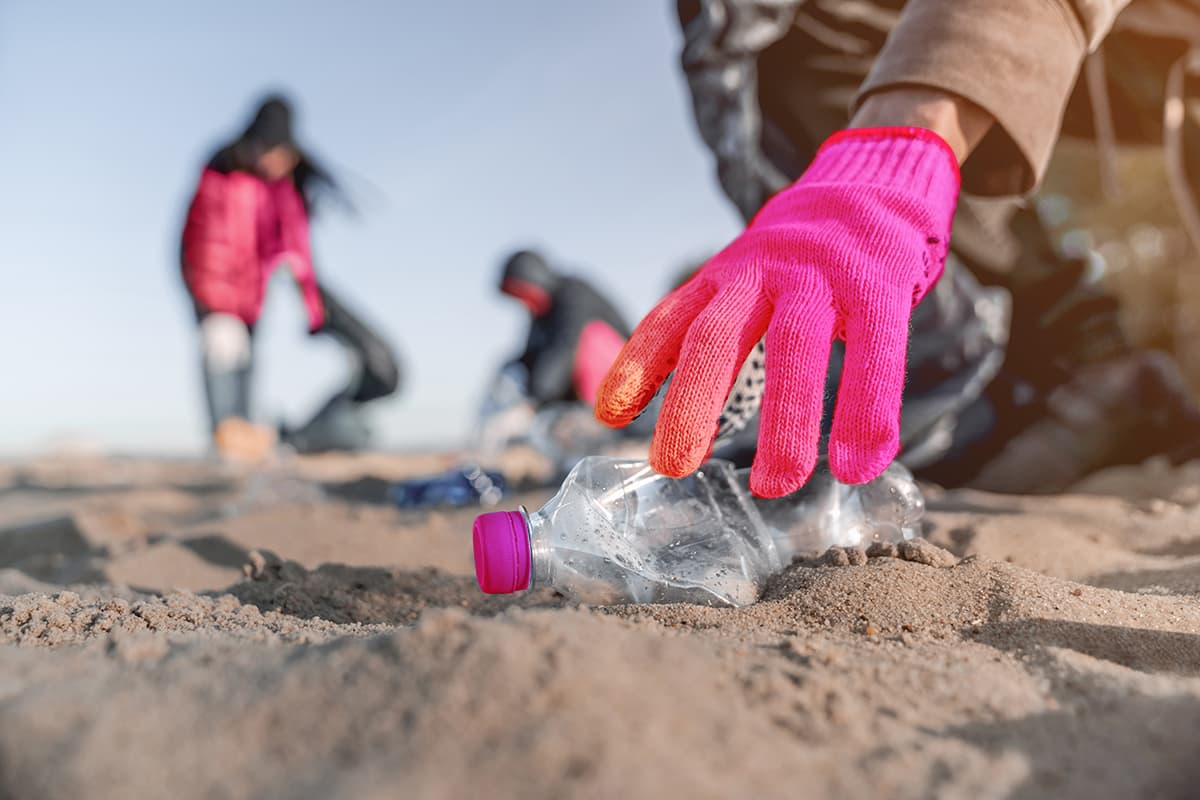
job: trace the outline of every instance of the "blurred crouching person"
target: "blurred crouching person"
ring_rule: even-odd
[[[500,291],[519,301],[530,313],[530,325],[523,352],[510,363],[524,367],[527,394],[537,407],[558,402],[580,402],[592,406],[601,380],[630,333],[629,325],[611,302],[586,280],[556,271],[540,253],[523,249],[508,257],[501,270]]]

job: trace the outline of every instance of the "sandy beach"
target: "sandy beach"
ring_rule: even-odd
[[[869,558],[863,551],[833,551],[798,562],[773,582],[760,603],[738,610],[680,606],[575,608],[547,589],[516,598],[485,598],[474,585],[470,544],[471,511],[403,512],[386,503],[387,482],[441,468],[453,455],[332,457],[294,460],[258,474],[205,462],[122,459],[76,453],[0,466],[0,797],[213,797],[901,797],[1183,798],[1196,796],[1200,766],[1200,467],[1173,469],[1154,464],[1103,473],[1064,497],[1020,497],[928,490],[927,541]],[[538,506],[545,492],[514,500]]]

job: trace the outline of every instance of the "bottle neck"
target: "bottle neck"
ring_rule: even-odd
[[[522,505],[519,509],[524,518],[529,535],[529,543],[531,564],[529,590],[552,584],[553,578],[553,566],[552,549],[549,539],[548,530],[549,524],[546,515],[540,511],[530,512]]]

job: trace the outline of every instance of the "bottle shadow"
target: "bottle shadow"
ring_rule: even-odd
[[[310,570],[295,562],[282,559],[268,551],[258,551],[250,555],[250,579],[213,594],[231,594],[242,602],[303,619],[319,618],[338,623],[412,625],[427,608],[460,608],[474,615],[491,616],[511,608],[559,608],[568,605],[567,599],[547,588],[514,595],[486,595],[479,590],[474,577],[450,574],[436,568],[394,569],[329,563]]]

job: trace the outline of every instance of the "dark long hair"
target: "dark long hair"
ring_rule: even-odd
[[[282,94],[272,94],[263,98],[247,128],[235,139],[219,149],[207,165],[216,171],[226,173],[234,171],[254,172],[257,160],[263,153],[279,145],[286,145],[296,152],[299,161],[292,175],[292,179],[310,216],[323,198],[332,198],[346,209],[353,211],[353,204],[338,181],[308,150],[297,143],[292,130],[292,107],[290,101]]]

